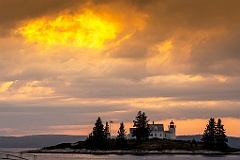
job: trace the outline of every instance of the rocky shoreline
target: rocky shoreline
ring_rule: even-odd
[[[119,154],[117,155],[126,154],[138,155],[157,154],[180,154],[199,155],[240,155],[240,152],[224,152],[216,151],[198,150],[193,150],[189,151],[185,150],[164,150],[160,151],[154,150],[149,151],[147,150],[96,150],[78,149],[57,149],[49,150],[43,149],[39,149],[37,150],[31,150],[26,152],[31,153],[45,153],[60,154],[58,153],[65,154]]]

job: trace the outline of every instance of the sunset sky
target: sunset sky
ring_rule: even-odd
[[[176,135],[202,134],[205,127],[210,117],[221,118],[228,136],[240,136],[240,0],[234,0],[0,0],[0,136],[15,136],[45,134],[59,134],[86,135],[90,133],[96,120],[100,116],[104,122],[112,120],[112,134],[116,136],[120,121],[124,122],[127,131],[136,115],[140,110],[146,113],[151,122],[163,123],[166,130],[169,123],[172,119],[177,127]]]

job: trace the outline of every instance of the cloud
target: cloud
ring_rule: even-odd
[[[82,5],[84,6],[87,1],[83,0],[74,0],[70,2],[71,1],[57,0],[50,0],[52,1],[44,0],[39,0],[35,1],[27,0],[18,1],[10,0],[9,1],[1,0],[0,3],[0,18],[1,20],[0,35],[9,35],[11,30],[17,26],[21,21],[26,20],[32,19],[50,14],[55,14],[62,10],[67,9],[73,9],[77,6],[81,6]]]
[[[125,120],[129,123],[133,120],[135,114],[140,110],[146,111],[152,119],[162,120],[171,119],[204,119],[210,116],[240,118],[238,113],[240,93],[239,80],[240,51],[239,44],[239,1],[219,1],[218,3],[210,1],[143,1],[139,0],[125,1],[90,1],[86,0],[78,1],[64,1],[60,0],[42,1],[8,1],[0,0],[0,93],[1,127],[6,128],[17,128],[19,133],[27,127],[37,133],[47,130],[55,132],[60,125],[60,131],[62,126],[69,126],[70,131],[74,125],[88,126],[93,123],[98,116],[118,122]],[[116,24],[117,28],[114,38],[104,40],[103,47],[73,46],[69,38],[63,43],[51,45],[46,45],[48,37],[40,32],[38,34],[45,38],[42,42],[33,35],[31,43],[26,35],[20,33],[18,28],[23,28],[41,19],[47,20],[43,28],[56,21],[60,17],[68,17],[71,21],[72,16],[77,14],[83,16],[86,10],[90,11],[98,20],[109,22],[106,24]],[[10,116],[14,118],[8,123],[5,119]],[[60,34],[54,40],[60,39],[65,34]],[[73,35],[77,30],[68,28]],[[54,33],[59,34],[54,26]],[[72,40],[77,42],[77,37]],[[70,33],[63,30],[64,33]]]
[[[166,120],[173,119],[176,121],[182,121],[198,119],[205,120],[211,117],[217,117],[226,118],[230,117],[238,119],[239,115],[238,111],[239,103],[238,101],[233,102],[225,101],[173,101],[168,98],[157,98],[113,99],[75,99],[73,102],[73,99],[46,99],[33,100],[29,100],[27,106],[24,101],[13,101],[3,104],[2,102],[0,106],[6,106],[0,108],[0,120],[2,128],[15,128],[14,132],[3,133],[6,134],[12,135],[23,134],[28,134],[32,133],[36,134],[51,133],[66,133],[66,129],[70,132],[67,134],[88,134],[96,120],[99,116],[105,121],[113,120],[115,125],[123,122],[130,125],[139,110],[145,111],[149,119],[152,120],[162,122]],[[11,121],[9,121],[9,117],[11,117]]]

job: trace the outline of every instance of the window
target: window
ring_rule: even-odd
[[[157,137],[157,134],[155,132],[155,137]]]

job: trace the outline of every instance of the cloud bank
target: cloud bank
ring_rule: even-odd
[[[79,134],[78,130],[82,130],[81,134],[87,134],[89,125],[99,116],[119,122],[126,120],[130,124],[138,110],[145,111],[150,118],[157,121],[173,119],[177,121],[183,120],[206,119],[211,117],[230,118],[239,120],[240,76],[239,78],[240,52],[239,41],[240,13],[238,0],[226,1],[193,1],[189,0],[179,1],[143,1],[139,0],[123,1],[102,1],[86,0],[76,1],[50,0],[38,0],[34,1],[26,0],[19,1],[9,0],[0,0],[0,106],[1,114],[0,122],[2,127],[0,135],[16,135],[46,133],[59,133]],[[61,130],[62,126],[69,126],[69,130]],[[15,117],[7,121],[8,117]]]

